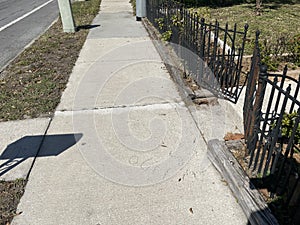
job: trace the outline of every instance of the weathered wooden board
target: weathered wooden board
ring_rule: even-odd
[[[225,179],[234,195],[237,199],[244,212],[248,218],[251,225],[280,225],[276,219],[272,214],[270,210],[265,202],[263,198],[250,181],[249,177],[248,177],[232,154],[227,148],[224,142],[215,139],[208,142],[208,153],[209,157],[213,164],[223,177]]]

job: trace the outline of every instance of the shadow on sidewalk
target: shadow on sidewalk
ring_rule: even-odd
[[[48,135],[44,136],[42,135],[30,136],[26,136],[8,145],[1,155],[0,159],[3,163],[0,164],[0,177],[29,158],[41,157],[56,156],[60,154],[68,149],[79,141],[83,135],[79,133],[74,134],[70,134]],[[47,143],[47,148],[43,148],[41,152],[40,150],[44,143]]]
[[[76,31],[83,30],[88,30],[101,26],[99,25],[80,25],[82,26],[77,26],[76,29]]]

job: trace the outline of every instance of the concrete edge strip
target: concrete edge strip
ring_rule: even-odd
[[[29,170],[26,176],[25,180],[28,181],[30,174],[33,168],[37,158],[41,150],[45,140],[45,138],[47,134],[53,119],[53,115],[51,118],[50,116],[50,119],[46,128],[41,141],[39,145],[38,149],[34,158],[32,162]]]
[[[224,141],[220,141],[216,139],[208,141],[208,157],[218,171],[226,181],[234,196],[236,197],[239,204],[243,210],[249,221],[253,225],[279,225],[279,223],[271,212],[266,203],[261,195],[251,182],[249,178],[233,155],[231,153],[226,146]]]

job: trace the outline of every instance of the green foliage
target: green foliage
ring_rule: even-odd
[[[289,43],[288,44],[288,50],[290,51],[288,51],[291,55],[292,61],[298,66],[300,66],[300,34],[298,34],[296,35],[290,39]]]
[[[260,42],[260,46],[262,63],[263,63],[268,66],[269,70],[274,71],[278,69],[280,63],[284,57],[285,53],[287,53],[288,49],[288,34],[285,35],[280,37],[274,40],[273,36],[266,38]]]
[[[160,30],[162,30],[164,26],[164,18],[156,18],[155,21],[155,23],[157,23]]]
[[[211,16],[211,9],[208,7],[199,7],[197,8],[190,8],[190,11],[197,14],[199,17],[207,19],[208,17],[210,20]]]
[[[131,3],[133,10],[133,14],[136,15],[136,0],[130,0],[129,2]]]
[[[164,41],[170,41],[171,39],[172,34],[172,30],[170,29],[170,25],[166,31],[162,33],[162,35],[161,39]],[[161,31],[165,30],[163,29],[166,25],[165,24],[164,18],[158,18],[156,19],[155,20],[155,24],[156,22],[158,26]],[[176,16],[173,16],[172,19],[174,19],[174,23],[176,23],[177,19],[176,21]]]
[[[173,15],[171,18],[172,25],[178,27],[183,27],[183,19],[181,19],[181,16],[178,12],[178,15]]]
[[[277,70],[280,63],[281,62],[287,59],[291,63],[292,63],[296,66],[300,66],[300,34],[296,35],[292,37],[291,38],[289,34],[282,34],[282,36],[281,37],[274,40],[272,36],[267,39],[265,39],[260,42],[260,46],[262,62],[268,66],[268,67],[271,71],[275,71]]]
[[[162,33],[162,40],[165,41],[170,41],[172,35],[172,31],[170,30],[165,31],[167,32]]]
[[[292,135],[292,134],[295,124],[296,126],[295,121],[298,116],[297,112],[295,110],[294,112],[289,114],[287,113],[284,114],[283,117],[281,124],[281,129],[282,137],[286,138],[290,138]],[[294,140],[294,144],[300,144],[300,125],[299,123],[295,134]]]

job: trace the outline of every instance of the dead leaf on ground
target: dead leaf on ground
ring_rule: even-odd
[[[244,134],[238,133],[233,133],[229,132],[225,135],[224,139],[225,141],[234,140],[239,140],[244,139]]]

